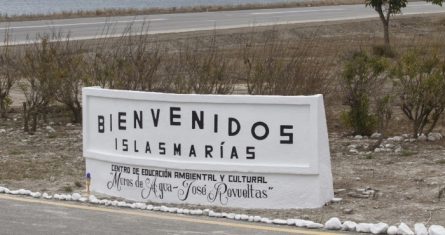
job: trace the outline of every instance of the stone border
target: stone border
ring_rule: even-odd
[[[331,218],[323,224],[317,223],[309,220],[295,219],[273,219],[265,217],[244,214],[226,213],[225,212],[219,213],[209,209],[187,209],[163,206],[155,206],[144,203],[133,203],[122,201],[103,199],[99,199],[95,196],[91,195],[87,198],[78,193],[66,194],[58,194],[50,195],[46,193],[34,192],[25,189],[13,190],[0,186],[0,193],[15,195],[30,196],[34,198],[39,198],[49,200],[59,200],[72,201],[109,206],[144,210],[165,212],[188,215],[203,216],[218,218],[223,218],[250,222],[294,226],[301,228],[348,231],[353,232],[379,234],[398,235],[445,235],[445,228],[440,225],[431,225],[428,229],[423,223],[416,223],[414,226],[414,231],[406,224],[402,222],[398,225],[389,225],[381,222],[376,224],[372,223],[356,223],[352,221],[345,221],[342,223],[339,218],[335,217]]]

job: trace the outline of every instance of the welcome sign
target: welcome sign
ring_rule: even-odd
[[[86,171],[91,175],[91,190],[97,192],[137,201],[165,203],[182,203],[245,208],[313,208],[320,207],[333,198],[333,191],[330,158],[323,100],[322,95],[285,97],[278,96],[208,95],[189,95],[113,90],[97,88],[83,88],[83,95],[83,150],[86,161]]]

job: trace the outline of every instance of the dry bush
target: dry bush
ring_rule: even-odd
[[[4,41],[4,46],[0,47],[0,117],[6,118],[9,107],[12,101],[9,95],[11,89],[14,84],[18,79],[18,75],[15,71],[18,65],[17,51],[9,45],[9,37],[7,31]]]
[[[244,64],[244,70],[242,71],[249,94],[268,95],[308,95],[319,94],[328,95],[332,90],[335,72],[332,72],[332,57],[326,56],[320,56],[319,52],[321,52],[324,48],[318,46],[316,41],[309,42],[303,41],[299,43],[292,41],[283,41],[278,39],[276,32],[272,31],[270,35],[262,42],[258,43],[250,39],[243,43],[242,56]]]
[[[39,116],[45,115],[51,102],[54,100],[55,93],[54,92],[58,87],[53,72],[56,68],[57,64],[57,50],[51,44],[49,35],[44,35],[39,39],[40,41],[26,45],[24,51],[24,55],[21,68],[20,66],[21,73],[24,79],[19,84],[19,85],[25,96],[24,109],[24,128],[25,132],[34,133],[36,130]],[[31,129],[28,128],[30,118],[32,122]]]
[[[426,50],[417,50],[406,51],[397,62],[393,70],[393,74],[397,79],[397,89],[400,100],[400,106],[404,114],[412,123],[412,131],[414,138],[423,133],[427,134],[432,131],[445,109],[445,62],[443,56],[439,56],[437,53]]]
[[[233,91],[235,76],[232,70],[232,66],[231,61],[217,44],[215,35],[210,36],[209,42],[203,45],[194,40],[189,40],[185,45],[177,54],[179,58],[179,63],[186,75],[182,78],[178,77],[179,81],[174,81],[176,87],[183,86],[186,88],[181,90],[187,90],[199,94],[228,94]]]

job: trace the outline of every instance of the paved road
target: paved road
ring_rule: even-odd
[[[135,17],[88,18],[19,22],[9,23],[0,23],[0,39],[4,38],[5,32],[9,29],[12,39],[17,43],[25,43],[29,37],[32,41],[38,34],[54,32],[70,33],[72,39],[91,39],[103,36],[105,30],[110,35],[119,35],[127,28],[129,24],[133,24],[133,31],[137,32],[141,32],[141,25],[149,26],[149,31],[142,31],[142,33],[156,34],[157,33],[180,32],[203,30],[235,28],[254,26],[273,25],[279,24],[313,22],[320,22],[377,17],[377,13],[370,8],[363,5],[341,5],[339,6],[332,6],[301,8],[270,9],[195,13],[167,14],[140,16]],[[404,11],[404,15],[415,14],[440,13],[445,12],[445,7],[441,7],[421,2],[408,3],[408,7]]]
[[[6,195],[0,195],[0,234],[32,234],[36,235],[65,234],[93,234],[97,235],[130,234],[150,234],[154,235],[173,234],[184,235],[188,234],[205,235],[216,234],[220,235],[269,234],[273,235],[284,234],[323,235],[341,235],[319,230],[298,229],[287,226],[277,226],[238,222],[221,219],[212,219],[207,217],[185,216],[174,215],[165,213],[158,213],[147,211],[89,206],[84,204],[33,199]]]

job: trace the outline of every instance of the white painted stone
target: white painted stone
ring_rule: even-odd
[[[370,233],[371,231],[371,225],[373,224],[367,223],[360,223],[356,225],[356,230],[357,232],[366,233]]]
[[[65,194],[65,200],[70,201],[72,200],[72,196],[67,194],[66,196]]]
[[[445,235],[445,228],[443,226],[439,225],[431,225],[428,230],[429,234],[430,235]]]
[[[190,210],[188,209],[184,209],[183,212],[183,214],[189,214],[190,212]]]
[[[216,217],[216,213],[214,211],[210,211],[208,216],[211,217]],[[181,211],[182,213],[182,209],[180,209]],[[178,212],[179,214],[179,209]]]
[[[248,221],[250,222],[254,222],[254,218],[253,220],[254,217],[253,216],[249,216]]]
[[[386,233],[388,229],[388,224],[380,222],[381,223],[373,224],[372,223],[370,230],[372,234],[386,234]]]
[[[398,231],[398,228],[395,226],[389,226],[388,231],[387,229],[387,234],[390,235],[397,235]]]
[[[18,191],[19,196],[20,195],[27,195],[25,196],[31,195],[31,191],[30,190],[20,189]]]
[[[53,197],[48,194],[49,193],[44,192],[42,195],[43,198],[46,199],[50,199]]]
[[[342,224],[339,218],[335,217],[331,218],[325,223],[324,228],[328,230],[340,230],[342,228]]]
[[[81,197],[79,200],[79,202],[86,202],[88,199],[85,197]]]
[[[237,214],[232,213],[228,213],[230,214],[227,214],[226,218],[230,219],[234,219],[236,215]]]
[[[272,223],[282,225],[287,225],[287,220],[279,219],[274,219],[273,218]]]
[[[398,227],[398,232],[396,232],[400,235],[414,235],[414,233],[409,227],[409,226],[402,222]]]
[[[161,204],[178,203],[182,204],[219,206],[229,208],[265,209],[320,208],[333,198],[331,165],[323,99],[322,95],[306,96],[235,96],[170,94],[89,88],[83,88],[84,110],[89,110],[85,115],[83,155],[86,159],[86,172],[91,173],[91,191],[121,198],[130,201],[139,202],[148,200]],[[124,166],[128,169],[150,167],[150,169],[193,174],[213,174],[217,177],[229,175],[228,168],[234,176],[265,176],[267,183],[254,183],[254,188],[262,188],[267,191],[267,197],[229,197],[229,201],[209,200],[205,197],[188,197],[184,201],[175,193],[164,193],[162,197],[156,197],[152,194],[147,198],[143,198],[138,187],[126,187],[121,190],[106,187],[112,165]],[[205,158],[202,149],[197,152],[197,159],[178,158],[172,155],[173,151],[167,151],[174,143],[179,143],[184,147],[199,144],[213,144],[213,149],[219,149],[222,142],[227,149],[240,143],[244,146],[253,146],[257,157],[252,162],[244,156],[235,162],[229,158]],[[139,110],[141,106],[158,107],[161,116],[168,115],[171,107],[179,107],[182,111],[175,111],[178,115],[177,121],[183,124],[178,126],[163,124],[147,132],[148,124],[138,129],[129,124],[126,131],[117,131],[116,122],[110,122],[110,113],[115,121],[118,112],[126,112],[127,125],[134,117],[133,110]],[[223,130],[227,130],[227,120],[226,113],[233,113],[242,131],[235,136],[223,136],[223,132],[214,133],[212,127],[213,114],[222,116],[218,122]],[[159,159],[153,151],[152,157],[148,157],[140,148],[143,141],[148,139],[158,142],[166,139],[167,154]],[[256,134],[263,132],[263,126],[254,124],[256,116],[261,116],[262,121],[271,129],[265,142],[257,141],[249,130],[254,125],[259,127]],[[203,130],[193,130],[189,123],[193,110],[201,110],[206,113],[204,120],[210,125],[205,125]],[[134,147],[126,151],[116,151],[114,147],[114,138],[120,139],[124,138],[136,141],[140,151],[134,151]],[[177,177],[160,177],[157,183],[180,187],[183,180]],[[293,135],[293,143],[283,144],[287,136],[280,135],[279,128],[284,125],[292,125],[294,131],[284,130]],[[108,128],[112,124],[112,131],[108,129],[100,134],[97,127],[97,118],[103,116]],[[195,185],[206,185],[206,192],[210,192],[214,185],[200,178]],[[135,181],[138,176],[128,171],[122,171],[121,177]],[[228,188],[238,188],[242,185],[238,182],[224,180]],[[143,117],[150,117],[150,110],[142,110]],[[287,195],[299,195],[291,198]]]
[[[78,193],[73,193],[71,197],[73,201],[78,201],[82,196]]]
[[[305,220],[297,219],[295,219],[295,226],[300,227],[305,227]]]
[[[59,196],[59,200],[66,200],[66,195],[64,194],[60,194]],[[90,202],[94,203],[94,202],[90,200]],[[97,202],[97,199],[96,200]]]
[[[287,225],[291,226],[295,225],[295,219],[287,219]]]
[[[160,211],[165,212],[167,212],[168,211],[168,207],[164,206],[161,206],[160,209]]]
[[[42,194],[39,192],[33,192],[35,193],[31,193],[31,196],[35,198],[40,198]]]
[[[305,227],[309,228],[310,229],[320,229],[324,227],[323,224],[312,222],[314,221],[306,221],[305,223]]]
[[[5,187],[1,187],[0,185],[0,193],[5,193],[6,189]]]
[[[105,202],[105,206],[111,206],[112,205],[112,201],[110,200],[106,200]]]
[[[241,215],[240,214],[236,214],[234,218],[236,220],[240,220],[241,219]]]
[[[249,216],[245,214],[242,214],[241,216],[241,220],[244,220],[245,221],[249,219]]]
[[[89,197],[89,201],[93,201],[98,199],[94,196],[96,195],[90,195]]]
[[[254,218],[254,222],[260,222],[262,218],[259,216],[254,216],[253,220]]]
[[[272,220],[267,218],[264,218],[264,216],[261,220],[262,223],[272,224]]]
[[[154,208],[154,206],[152,205],[147,205],[146,210],[153,210]]]
[[[342,230],[347,231],[355,231],[356,229],[357,224],[355,222],[351,221],[345,221],[342,225]]]
[[[178,208],[177,213],[178,214],[182,214],[184,209],[180,208]],[[210,217],[210,213],[214,211],[210,211],[209,214]]]
[[[428,235],[428,231],[426,227],[423,223],[417,223],[414,225],[414,229],[415,235]]]
[[[117,204],[118,207],[125,207],[126,206],[126,202],[122,201],[119,201]]]

